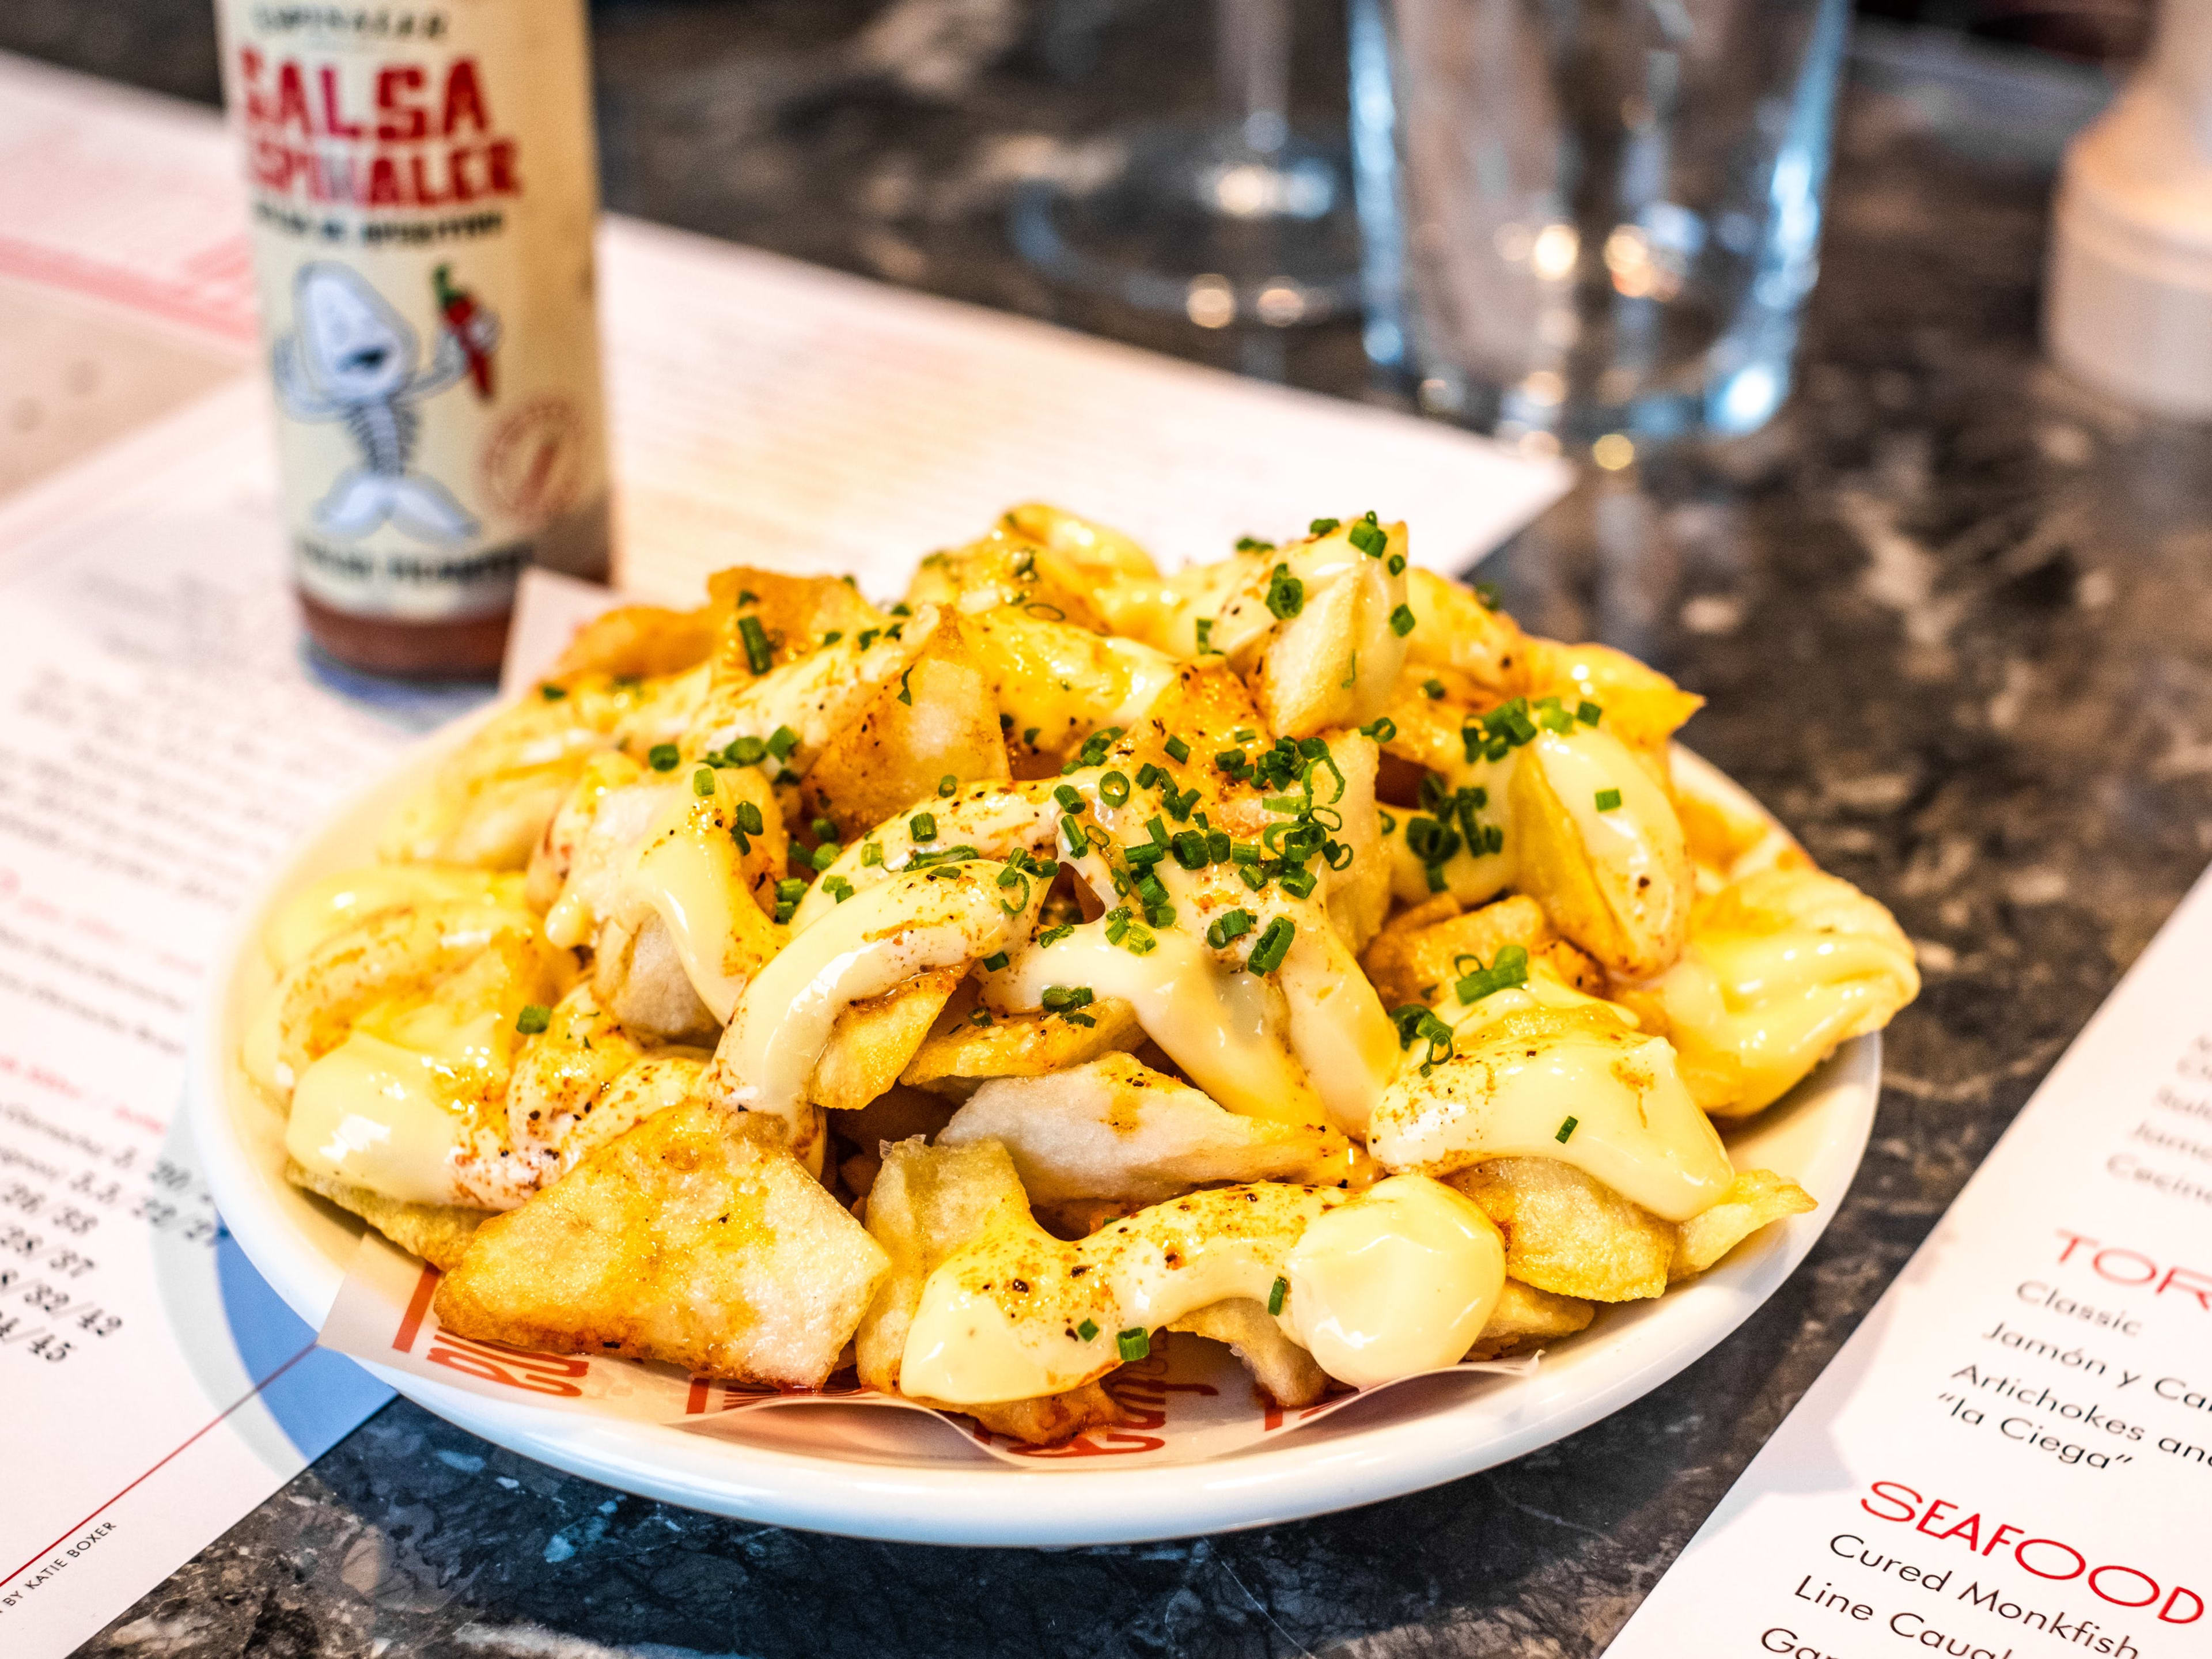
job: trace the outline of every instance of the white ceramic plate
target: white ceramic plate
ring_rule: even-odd
[[[666,1426],[588,1420],[483,1398],[371,1365],[368,1369],[429,1410],[507,1449],[634,1493],[750,1520],[885,1540],[976,1545],[1074,1545],[1153,1540],[1276,1523],[1407,1493],[1512,1459],[1571,1434],[1644,1395],[1716,1346],[1784,1282],[1838,1211],[1866,1146],[1879,1088],[1879,1038],[1849,1042],[1785,1100],[1728,1138],[1738,1167],[1769,1167],[1793,1177],[1819,1201],[1818,1210],[1767,1228],[1713,1271],[1659,1299],[1604,1309],[1589,1330],[1548,1350],[1532,1377],[1443,1376],[1402,1386],[1288,1436],[1208,1463],[1139,1469],[1091,1467],[1012,1469],[987,1457],[945,1425],[896,1437],[840,1430],[834,1411],[749,1413],[744,1425],[710,1436]],[[241,920],[203,1024],[191,1103],[198,1145],[221,1213],[251,1260],[300,1316],[319,1329],[337,1293],[363,1224],[283,1181],[283,1121],[235,1064],[246,1015],[272,985],[258,942],[264,918],[281,898],[312,879],[373,860],[376,826],[466,730],[431,740],[407,763],[354,800],[306,845]],[[1709,765],[1680,753],[1677,780],[1688,790],[1749,805],[1749,798]]]

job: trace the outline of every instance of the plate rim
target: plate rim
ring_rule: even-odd
[[[1816,1091],[1834,1119],[1817,1148],[1827,1192],[1814,1212],[1778,1223],[1762,1246],[1648,1305],[1659,1331],[1636,1345],[1610,1344],[1566,1373],[1559,1399],[1529,1401],[1562,1376],[1559,1370],[1514,1381],[1508,1410],[1486,1409],[1508,1389],[1502,1378],[1474,1382],[1458,1399],[1385,1423],[1284,1438],[1207,1462],[1155,1467],[1010,1469],[994,1462],[881,1462],[791,1450],[696,1430],[592,1419],[486,1398],[363,1361],[369,1373],[436,1415],[509,1450],[617,1489],[733,1518],[884,1541],[996,1547],[1073,1547],[1153,1541],[1285,1523],[1425,1490],[1524,1455],[1589,1426],[1659,1387],[1725,1340],[1793,1275],[1839,1210],[1863,1160],[1881,1090],[1881,1035],[1849,1040],[1792,1092]],[[185,1107],[212,1196],[240,1249],[295,1314],[319,1331],[345,1275],[345,1265],[302,1231],[289,1207],[320,1214],[325,1207],[258,1165],[238,1121],[234,1040],[239,981],[272,905],[304,879],[318,852],[507,705],[502,699],[413,745],[319,821],[232,919],[195,1026]],[[1692,751],[1675,748],[1679,780],[1776,821],[1753,795]],[[348,1216],[343,1230],[356,1238],[366,1226]],[[1069,1480],[1085,1482],[1079,1494],[1055,1486]]]

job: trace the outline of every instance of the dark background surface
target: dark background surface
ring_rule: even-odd
[[[1890,1031],[1881,1116],[1852,1194],[1805,1267],[1733,1339],[1636,1406],[1540,1454],[1429,1492],[1309,1522],[1178,1544],[1048,1553],[876,1546],[712,1519],[617,1494],[509,1456],[399,1401],[387,1408],[88,1645],[108,1656],[940,1655],[1513,1655],[1560,1659],[1596,1654],[1932,1225],[2048,1066],[2212,854],[2212,452],[2203,433],[2136,419],[2068,386],[2039,360],[2034,333],[2050,177],[2061,143],[2106,94],[2098,70],[2002,51],[1966,33],[1865,30],[1856,52],[1823,257],[1794,400],[1755,438],[1591,477],[1487,566],[1530,626],[1638,650],[1713,701],[1686,737],[1771,803],[1821,862],[1888,902],[1921,945],[1927,989]],[[1208,98],[1205,13],[1194,8],[908,0],[927,47],[883,62],[866,33],[885,8],[854,0],[760,0],[746,4],[618,3],[594,12],[609,204],[853,270],[1356,395],[1364,380],[1350,324],[1272,347],[1066,303],[1006,252],[1006,194],[1116,110]],[[209,90],[212,48],[199,0],[15,0],[0,8],[0,45],[190,95]],[[1342,101],[1333,8],[1302,5],[1301,105],[1322,120]],[[1982,4],[1984,37],[2018,29],[2025,8]]]

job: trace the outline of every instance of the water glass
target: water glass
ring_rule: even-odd
[[[1624,465],[1639,443],[1701,430],[1735,435],[1761,426],[1787,395],[1800,307],[1813,284],[1838,76],[1849,23],[1849,0],[1351,0],[1352,129],[1364,260],[1365,348],[1378,373],[1425,409],[1542,451],[1588,447],[1602,465]]]

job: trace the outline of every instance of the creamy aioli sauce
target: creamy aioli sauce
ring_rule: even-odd
[[[1115,1368],[1124,1333],[1156,1331],[1199,1308],[1236,1297],[1270,1303],[1279,1279],[1289,1281],[1277,1316],[1279,1327],[1334,1375],[1361,1386],[1456,1363],[1472,1345],[1503,1288],[1504,1250],[1496,1228],[1467,1200],[1424,1176],[1397,1176],[1350,1199],[1331,1189],[1273,1183],[1212,1189],[1153,1206],[1073,1243],[1052,1238],[1024,1213],[1005,1217],[939,1267],[927,1281],[901,1358],[902,1391],[952,1404],[977,1404],[1063,1392]]]
[[[1686,1221],[1717,1203],[1735,1177],[1727,1152],[1678,1073],[1674,1049],[1665,1040],[1640,1035],[1608,1016],[1534,1007],[1495,1019],[1455,1041],[1455,1054],[1425,1077],[1412,1070],[1386,1095],[1370,1125],[1370,1151],[1386,1168],[1441,1176],[1493,1158],[1528,1155],[1566,1162],[1665,1220]]]
[[[1002,864],[975,860],[903,874],[826,912],[796,934],[749,984],[720,1042],[708,1092],[727,1105],[781,1121],[791,1144],[818,1174],[823,1149],[818,1112],[807,1100],[806,1087],[839,1013],[852,1002],[879,995],[921,972],[969,963],[1025,938],[1042,893],[1033,890],[1027,907],[1012,903],[1022,890],[996,885]]]

